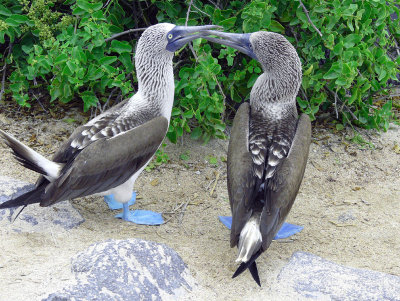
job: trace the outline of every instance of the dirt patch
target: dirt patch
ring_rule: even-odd
[[[235,269],[236,250],[229,248],[229,232],[218,220],[218,215],[230,215],[226,184],[226,162],[227,141],[213,140],[207,146],[186,138],[176,145],[167,143],[165,150],[170,159],[169,163],[144,172],[136,183],[139,198],[134,207],[164,212],[164,218],[169,222],[159,227],[141,226],[117,220],[100,197],[89,197],[73,201],[73,205],[79,210],[86,220],[81,226],[68,232],[30,233],[13,233],[1,228],[0,253],[0,300],[39,300],[47,293],[62,288],[72,277],[70,270],[70,258],[93,243],[108,239],[139,238],[167,244],[179,253],[200,285],[201,290],[195,292],[192,298],[231,299],[263,299],[274,294],[270,287],[280,269],[295,251],[306,251],[341,264],[400,275],[400,156],[399,152],[400,128],[393,125],[387,133],[378,134],[362,132],[362,136],[372,144],[362,146],[347,141],[346,135],[353,136],[352,132],[335,134],[327,129],[314,129],[309,161],[301,188],[287,221],[304,226],[304,230],[290,239],[272,243],[270,248],[258,261],[259,272],[263,288],[259,288],[247,273],[236,279],[230,279]],[[50,156],[78,124],[66,116],[63,120],[37,120],[25,117],[13,118],[0,114],[0,127],[40,152]],[[4,145],[0,144],[0,171],[2,175],[33,183],[37,175],[19,166]]]

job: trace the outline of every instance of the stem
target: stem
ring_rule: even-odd
[[[305,6],[302,2],[303,1],[299,0],[300,5],[303,9],[303,10],[306,15],[308,19],[308,20],[312,26],[315,30],[320,36],[322,38],[323,36],[321,32],[319,30],[314,24],[310,18],[308,11]]]
[[[147,29],[145,28],[135,28],[137,29],[132,29],[119,33],[115,34],[112,36],[104,40],[105,43],[116,38],[129,33],[143,31]]]

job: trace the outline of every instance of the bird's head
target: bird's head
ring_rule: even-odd
[[[270,76],[285,81],[290,81],[299,85],[301,82],[301,62],[295,49],[291,43],[283,36],[277,33],[262,31],[251,33],[240,34],[234,33],[228,33],[216,31],[209,31],[208,34],[217,36],[217,38],[206,36],[204,38],[212,42],[228,46],[236,49],[256,60],[261,64],[264,71],[266,73]],[[298,85],[292,85],[296,87]]]
[[[154,58],[159,59],[165,57],[172,58],[173,53],[194,39],[201,38],[207,36],[209,30],[219,28],[219,26],[212,25],[198,26],[178,26],[168,23],[160,23],[149,27],[143,32],[139,40],[136,52],[136,56],[141,53],[146,54],[150,57],[150,53]]]

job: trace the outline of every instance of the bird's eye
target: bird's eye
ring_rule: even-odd
[[[249,43],[249,49],[252,50],[253,50],[253,47],[251,43]]]
[[[168,34],[168,39],[172,39],[173,35],[172,34]]]

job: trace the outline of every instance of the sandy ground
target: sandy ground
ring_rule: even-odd
[[[372,146],[351,143],[345,137],[354,135],[351,130],[337,133],[330,129],[314,128],[309,160],[302,186],[287,221],[304,226],[304,230],[290,239],[273,243],[269,249],[258,261],[262,288],[258,287],[247,272],[235,279],[230,279],[235,269],[236,250],[229,248],[229,231],[218,221],[218,215],[230,215],[226,184],[226,162],[227,141],[215,140],[206,145],[185,138],[177,145],[167,144],[165,150],[171,161],[140,176],[136,185],[139,197],[134,207],[164,212],[167,223],[155,227],[137,225],[114,219],[114,212],[110,211],[100,197],[89,197],[73,201],[73,205],[79,210],[86,220],[81,226],[68,232],[30,233],[11,233],[0,228],[0,300],[39,300],[48,293],[62,288],[73,277],[70,271],[70,258],[93,243],[108,239],[140,238],[166,244],[178,252],[200,285],[192,294],[193,299],[220,299],[243,300],[280,299],[271,288],[280,270],[294,251],[306,251],[347,266],[370,269],[400,276],[400,148],[400,128],[394,125],[387,133],[377,134],[370,132],[361,134]],[[79,123],[51,119],[39,120],[0,113],[0,127],[12,134],[43,154],[51,154]],[[0,144],[0,171],[2,175],[33,183],[36,178],[36,174],[20,167],[7,150],[4,144]],[[214,165],[207,162],[210,157],[218,158],[218,163]],[[180,159],[183,153],[187,160]],[[74,119],[80,119],[71,113]]]

